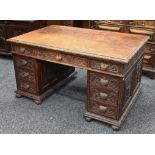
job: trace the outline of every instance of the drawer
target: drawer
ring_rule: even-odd
[[[98,89],[94,89],[94,88],[90,90],[89,95],[92,100],[98,101],[104,104],[113,105],[111,106],[116,106],[118,101],[118,93],[115,93],[111,91],[104,90]]]
[[[37,92],[36,87],[36,85],[31,83],[20,80],[17,80],[17,87],[19,90],[26,91],[26,92],[35,94]]]
[[[114,119],[118,119],[118,109],[116,107],[104,106],[99,104],[98,102],[90,100],[88,106],[88,111],[93,113],[99,115],[107,117]]]
[[[114,64],[110,64],[110,63],[97,60],[91,60],[89,66],[89,67],[98,71],[105,71],[106,72],[118,74],[121,73],[121,66],[117,64],[118,65]]]
[[[16,74],[17,78],[22,80],[27,81],[34,83],[35,81],[35,73],[29,71],[25,71],[23,70],[17,69]]]
[[[88,72],[89,76],[88,74],[89,79],[89,83],[91,88],[93,87],[94,88],[102,88],[110,90],[116,92],[120,91],[119,90],[120,83],[120,79],[116,77],[113,77],[106,75],[94,72],[90,72],[90,71]]]
[[[24,57],[22,57],[14,56],[14,62],[17,68],[20,67],[18,68],[23,68],[31,70],[35,70],[34,69],[33,59],[28,58]]]
[[[34,51],[33,48],[26,46],[20,46],[22,47],[18,46],[12,46],[12,53],[20,54],[24,55],[33,56],[34,55]]]
[[[43,59],[45,59],[54,62],[61,64],[71,65],[76,66],[80,68],[80,67],[84,68],[82,67],[87,67],[87,59],[79,56],[72,55],[61,53],[54,51],[50,51],[40,50],[40,49],[35,52],[38,54],[36,54],[38,58]]]

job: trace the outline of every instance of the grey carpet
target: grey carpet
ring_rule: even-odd
[[[42,105],[35,105],[32,100],[25,98],[16,99],[14,92],[16,88],[13,65],[12,60],[1,56],[0,59],[0,133],[36,133],[36,134],[40,133],[59,134],[66,133],[70,134],[72,133],[76,134],[81,133],[81,134],[86,133],[88,134],[93,133],[99,134],[106,133],[155,133],[155,81],[143,76],[142,79],[142,92],[138,98],[130,113],[119,131],[113,131],[109,125],[95,121],[87,122],[83,119],[83,115],[86,111],[86,103],[87,99],[86,92],[86,71],[77,69],[78,73],[77,78],[71,81],[59,89],[52,95],[44,101]]]

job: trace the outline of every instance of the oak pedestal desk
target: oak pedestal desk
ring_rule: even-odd
[[[147,36],[104,31],[86,29],[53,25],[37,30],[12,38],[8,40],[11,44],[17,85],[17,90],[16,92],[18,97],[25,96],[34,99],[38,104],[56,88],[65,80],[73,75],[76,67],[88,70],[87,71],[87,84],[88,96],[87,111],[84,116],[87,121],[94,119],[111,124],[113,129],[118,129],[130,110],[137,95],[140,89],[141,74],[143,57],[144,52],[143,51],[145,44],[149,38]]]

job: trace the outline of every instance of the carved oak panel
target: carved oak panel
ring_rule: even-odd
[[[34,53],[32,48],[27,46],[14,46],[13,45],[12,50],[13,53],[25,55],[32,56]]]
[[[28,59],[24,57],[14,57],[14,61],[16,66],[22,68],[20,67],[25,68],[30,70],[34,70],[33,60],[32,59]]]
[[[117,108],[113,107],[100,105],[99,103],[91,100],[90,99],[88,107],[88,111],[98,115],[108,117],[113,119],[117,119],[118,117],[118,112]]]
[[[73,66],[82,67],[87,67],[87,59],[79,56],[70,55],[58,52],[52,51],[42,50],[38,49],[40,50],[36,50],[36,56],[41,59],[48,59],[53,62],[59,63],[60,64],[64,64]]]
[[[100,71],[106,71],[106,72],[118,74],[121,73],[121,66],[115,64],[111,64],[107,62],[99,61],[95,60],[91,60],[93,61],[90,61],[90,68]]]
[[[35,73],[31,72],[23,71],[18,70],[17,73],[17,78],[24,80],[24,81],[35,82]]]
[[[92,100],[96,100],[102,102],[102,104],[106,103],[110,105],[117,105],[118,99],[118,94],[117,94],[113,92],[104,90],[96,89],[91,89],[90,92],[90,97]]]
[[[118,92],[120,84],[120,79],[116,77],[115,78],[107,75],[94,72],[89,72],[90,87],[101,88],[110,90],[116,92]]]
[[[36,91],[36,86],[34,84],[30,83],[24,81],[18,80],[17,84],[17,88],[20,90],[24,91],[35,94],[37,90]]]

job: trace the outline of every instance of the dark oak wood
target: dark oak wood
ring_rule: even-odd
[[[88,70],[87,87],[88,85],[88,103],[87,110],[85,117],[87,121],[94,119],[112,124],[113,129],[118,129],[130,110],[137,95],[140,89],[141,74],[144,49],[144,45],[150,37],[139,35],[129,34],[113,32],[85,29],[70,27],[53,25],[23,35],[12,38],[8,40],[12,45],[12,50],[14,61],[17,85],[17,92],[18,96],[22,95],[33,99],[40,103],[45,96],[50,94],[50,90],[54,87],[57,82],[59,82],[69,76],[74,72],[74,67],[76,67]]]
[[[46,21],[42,21],[26,20],[28,21],[20,20],[16,21],[10,20],[0,20],[0,54],[7,55],[11,55],[11,49],[10,44],[6,42],[6,39],[8,39],[12,37],[20,35],[27,32],[41,28],[46,26]]]

